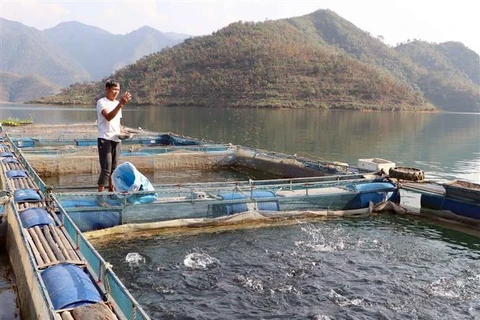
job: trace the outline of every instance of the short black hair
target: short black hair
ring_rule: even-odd
[[[119,86],[119,82],[113,79],[108,79],[105,84],[105,87],[108,88],[115,87]]]

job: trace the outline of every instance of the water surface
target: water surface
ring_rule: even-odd
[[[390,215],[370,218],[309,221],[299,221],[295,224],[251,229],[221,230],[184,230],[172,233],[143,236],[136,239],[115,239],[111,244],[97,242],[96,246],[135,297],[154,319],[480,319],[480,237],[474,231],[462,232],[416,219]],[[443,180],[462,179],[480,183],[480,114],[442,113],[351,112],[339,111],[188,108],[147,107],[126,107],[123,121],[126,126],[173,133],[211,140],[355,164],[361,158],[384,158],[403,166],[416,167],[425,171],[427,178]],[[95,107],[66,107],[1,104],[0,118],[31,118],[37,123],[62,123],[95,122]],[[154,174],[152,178],[156,183],[194,178],[218,179],[218,175],[177,173]],[[95,184],[96,176],[72,178],[80,184]],[[59,177],[53,183],[74,183]]]
[[[424,170],[428,178],[442,180],[463,179],[480,183],[480,113],[449,113],[373,112],[309,110],[224,109],[218,108],[174,107],[149,106],[135,107],[129,106],[124,110],[122,122],[127,126],[163,132],[172,132],[193,137],[300,155],[345,162],[356,166],[358,159],[376,157],[390,160],[401,166],[415,167]],[[96,122],[95,106],[66,107],[25,105],[2,103],[0,107],[0,118],[32,118],[34,122],[51,124],[60,123]]]
[[[421,222],[394,216],[380,216],[371,218],[318,221],[299,221],[294,225],[197,233],[159,234],[137,240],[114,240],[115,246],[97,243],[96,247],[105,259],[114,265],[114,270],[153,319],[478,319],[480,315],[480,238]]]

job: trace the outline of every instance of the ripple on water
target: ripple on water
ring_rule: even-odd
[[[249,319],[268,318],[291,319],[346,319],[350,318],[423,319],[471,319],[480,318],[478,303],[480,296],[480,250],[478,238],[413,220],[391,216],[380,216],[372,218],[349,219],[314,222],[301,222],[295,225],[191,235],[160,235],[147,239],[122,243],[114,250],[107,247],[98,249],[113,265],[115,271],[152,318],[205,319]],[[126,254],[136,252],[146,260],[133,268],[115,268],[124,261]]]

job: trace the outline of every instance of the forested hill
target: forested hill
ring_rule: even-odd
[[[123,88],[131,91],[137,104],[186,105],[229,107],[314,108],[389,110],[431,110],[433,101],[438,108],[458,110],[473,108],[480,112],[478,97],[478,86],[464,76],[460,78],[463,87],[459,91],[455,79],[442,85],[443,94],[455,96],[466,105],[440,104],[451,100],[435,100],[421,90],[425,88],[432,89],[436,72],[416,61],[410,55],[390,47],[356,27],[330,10],[320,10],[306,16],[259,23],[237,22],[209,36],[192,38],[179,45],[148,56],[112,75],[121,82]],[[58,96],[45,98],[41,102],[56,103],[79,103],[94,104],[96,99],[103,94],[103,82],[73,85]],[[452,63],[453,59],[447,64],[456,70],[460,62]],[[446,49],[444,55],[449,56]]]
[[[473,111],[480,112],[480,58],[474,51],[470,50],[460,43],[456,42],[448,42],[436,45],[420,41],[415,41],[398,46],[396,50],[409,57],[417,64],[425,68],[428,71],[424,74],[414,75],[413,79],[422,91],[427,99],[441,108],[453,111]]]

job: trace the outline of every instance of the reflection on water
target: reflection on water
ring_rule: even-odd
[[[418,167],[426,172],[428,178],[451,180],[455,178],[467,179],[473,182],[480,182],[480,114],[452,113],[367,112],[310,110],[223,109],[217,108],[129,106],[124,110],[123,121],[125,125],[136,128],[140,127],[155,131],[170,132],[216,141],[227,142],[264,149],[346,162],[355,166],[359,158],[370,158],[377,157],[394,161],[400,166]],[[96,118],[94,106],[70,108],[64,107],[19,105],[5,103],[0,106],[0,118],[32,118],[37,123],[59,123],[94,122]]]
[[[3,248],[0,248],[0,319],[20,319],[16,301],[15,281],[12,269],[8,264],[8,256],[5,251],[4,253]]]

